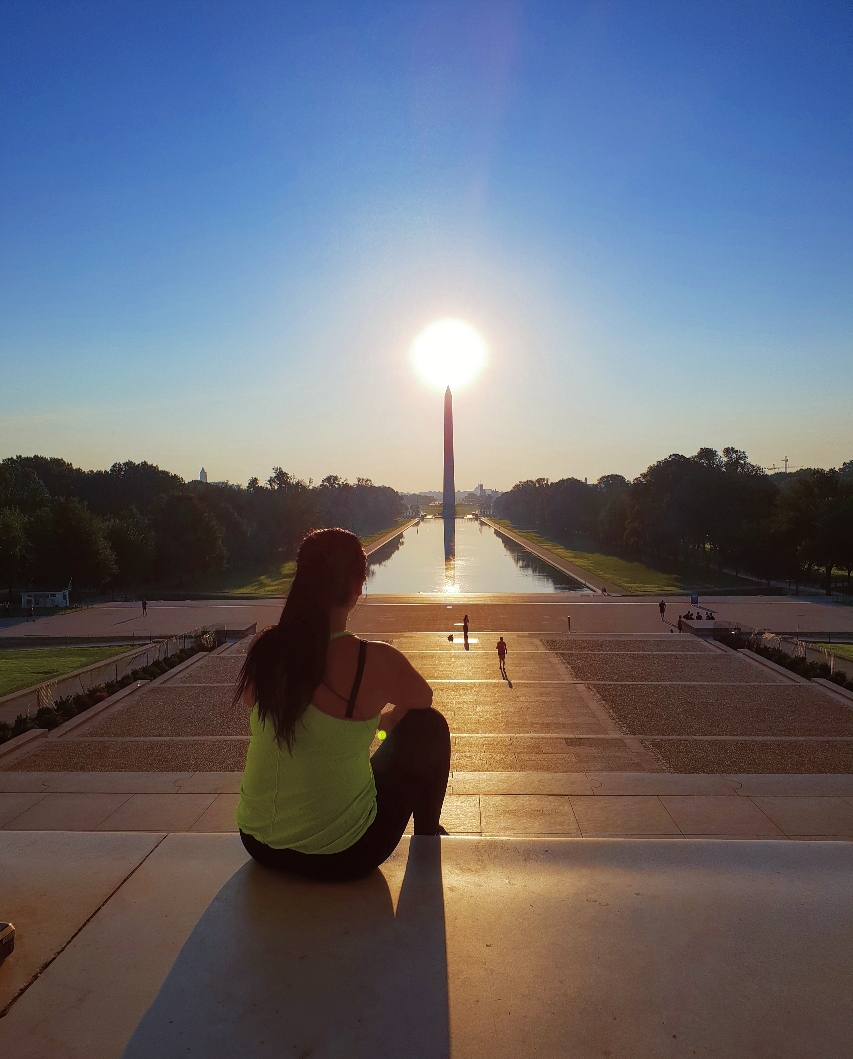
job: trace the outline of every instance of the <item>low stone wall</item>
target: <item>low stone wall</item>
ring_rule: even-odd
[[[853,662],[834,654],[828,649],[810,646],[807,642],[780,636],[765,635],[764,641],[767,646],[779,649],[792,657],[804,657],[806,660],[831,665],[834,670],[838,670],[846,674],[849,678],[853,679]]]
[[[0,698],[0,720],[11,724],[19,714],[32,715],[43,705],[50,705],[57,699],[67,695],[81,692],[109,680],[116,680],[135,669],[141,668],[159,659],[167,657],[182,649],[182,637],[174,637],[144,645],[114,657]]]

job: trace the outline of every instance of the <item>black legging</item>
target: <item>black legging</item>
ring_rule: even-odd
[[[439,711],[431,709],[409,711],[389,734],[371,759],[377,794],[377,815],[362,837],[345,850],[332,854],[309,854],[289,849],[275,849],[240,831],[243,844],[253,858],[266,866],[321,880],[346,880],[367,874],[388,858],[396,847],[410,819],[414,814],[414,834],[435,835],[439,833],[439,821],[450,769],[450,735],[446,720]]]

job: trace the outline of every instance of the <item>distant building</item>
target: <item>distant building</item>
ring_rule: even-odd
[[[200,472],[199,479],[201,482],[206,484],[208,481],[208,476],[206,471],[204,467],[202,467]]]
[[[21,592],[21,606],[25,609],[31,606],[35,608],[67,608],[69,604],[69,594],[71,587],[70,581],[68,588],[61,590],[35,591]]]

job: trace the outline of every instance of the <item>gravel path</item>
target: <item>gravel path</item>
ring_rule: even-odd
[[[769,774],[831,773],[853,773],[853,743],[727,741],[659,740],[644,740],[643,744],[667,764],[670,771],[678,773]]]
[[[582,681],[707,683],[712,684],[789,684],[785,677],[769,669],[763,669],[736,655],[688,654],[679,655],[641,654],[602,655],[590,653],[569,655],[561,651],[560,657],[567,666],[573,678]]]
[[[39,772],[89,771],[96,772],[224,772],[243,771],[248,740],[164,740],[92,741],[80,740],[60,740],[41,746],[33,753],[15,763],[14,771]]]
[[[668,637],[654,638],[639,636],[627,638],[604,636],[589,638],[573,637],[569,639],[547,638],[542,641],[547,649],[562,654],[570,654],[591,652],[595,654],[657,654],[661,653],[676,654],[697,654],[706,657],[711,655],[711,650],[697,638],[691,635],[673,635]]]
[[[248,716],[244,709],[231,707],[233,690],[228,686],[181,686],[176,684],[159,686],[134,697],[126,708],[87,727],[84,736],[89,737],[166,736],[175,737],[200,735],[249,735]]]
[[[625,731],[637,735],[674,735],[853,736],[853,711],[833,702],[827,695],[808,686],[785,684],[770,686],[736,685],[724,687],[714,686],[596,684],[593,689]]]

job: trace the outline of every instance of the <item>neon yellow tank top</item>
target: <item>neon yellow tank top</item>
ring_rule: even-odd
[[[293,753],[276,742],[272,723],[264,724],[259,720],[256,705],[250,713],[251,737],[241,786],[237,817],[238,828],[267,845],[315,854],[332,854],[350,847],[363,835],[376,816],[376,790],[368,751],[378,728],[379,716],[366,720],[340,719],[327,715],[310,703],[297,725]]]

